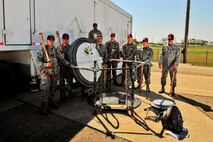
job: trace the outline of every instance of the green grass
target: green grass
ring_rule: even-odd
[[[198,66],[206,66],[213,67],[213,46],[200,46],[194,45],[190,45],[188,46],[187,55],[187,63]],[[152,47],[154,52],[153,61],[156,62],[158,61],[159,55],[161,51],[161,45],[151,44],[150,43],[150,47]],[[183,59],[182,54],[181,53],[181,63]],[[138,47],[140,47],[143,45],[139,44],[138,43]],[[181,51],[183,48],[183,46],[181,46]]]

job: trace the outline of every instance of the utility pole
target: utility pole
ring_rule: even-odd
[[[188,36],[189,26],[190,12],[190,0],[187,0],[187,4],[186,17],[185,30],[184,45],[183,52],[182,50],[183,56],[183,63],[187,63],[187,54],[188,40]]]

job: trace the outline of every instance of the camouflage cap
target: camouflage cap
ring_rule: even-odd
[[[102,34],[97,34],[97,38],[102,38]]]
[[[69,39],[69,35],[66,33],[65,32],[62,36],[63,39]]]
[[[93,27],[97,27],[98,26],[97,23],[93,23]]]
[[[128,38],[132,38],[132,34],[128,34],[127,36]]]
[[[173,34],[169,34],[168,36],[168,40],[173,40],[174,39],[174,35]]]
[[[143,38],[142,42],[148,42],[148,38]]]
[[[110,36],[111,37],[115,37],[115,33],[111,33]]]
[[[48,35],[47,38],[47,40],[55,40],[55,37],[52,35]]]

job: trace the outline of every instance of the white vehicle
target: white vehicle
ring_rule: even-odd
[[[126,40],[127,34],[132,32],[132,16],[109,0],[0,0],[0,50],[0,89],[11,89],[18,86],[21,87],[33,76],[39,74],[38,68],[35,61],[38,49],[41,48],[40,42],[38,34],[42,32],[45,40],[47,35],[51,34],[55,35],[55,31],[59,31],[61,35],[65,32],[70,35],[70,43],[81,37],[88,37],[88,34],[91,29],[94,22],[98,23],[98,29],[102,31],[103,37],[103,41],[106,42],[109,38],[110,32],[115,32],[117,41],[122,45]],[[56,46],[58,43],[56,38],[56,40]]]

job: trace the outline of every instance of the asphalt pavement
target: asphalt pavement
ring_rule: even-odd
[[[158,134],[162,127],[160,123],[155,123],[143,120],[146,114],[144,108],[148,107],[151,101],[158,98],[167,99],[174,101],[181,111],[184,119],[184,127],[188,129],[189,131],[186,136],[188,136],[181,141],[211,141],[213,137],[210,132],[213,131],[213,85],[213,68],[200,67],[196,67],[189,65],[180,64],[178,71],[178,79],[176,91],[177,95],[176,97],[172,98],[165,94],[158,94],[160,87],[160,71],[157,67],[156,62],[152,68],[151,85],[150,84],[151,92],[148,94],[149,100],[147,100],[144,92],[140,93],[136,91],[136,97],[140,99],[142,103],[141,106],[135,109],[136,117],[129,117],[128,113],[124,113],[110,112],[97,115],[93,115],[93,107],[88,104],[84,96],[79,95],[80,90],[76,90],[75,95],[72,99],[69,99],[61,105],[59,109],[50,111],[49,115],[45,116],[41,116],[38,111],[38,106],[40,105],[39,96],[39,92],[33,93],[25,92],[0,102],[0,141],[6,141],[21,142],[30,141],[34,142],[41,141],[53,141],[60,142],[65,141],[82,142],[80,141],[89,142],[108,142],[112,141],[118,142],[133,141],[137,142],[146,141],[178,141],[173,138],[164,134],[161,138]],[[107,135],[107,129],[115,134],[115,139],[113,139]],[[167,84],[166,91],[169,92],[170,87]],[[169,77],[166,84],[170,83]]]

